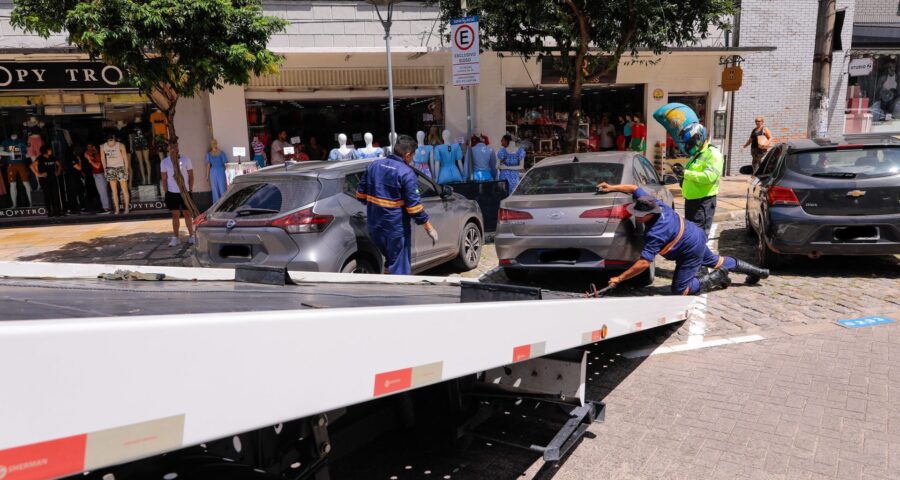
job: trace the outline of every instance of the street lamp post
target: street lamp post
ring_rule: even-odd
[[[394,3],[394,0],[368,0],[368,3],[372,4],[384,29],[385,33],[384,39],[386,44],[387,64],[387,79],[389,103],[389,115],[390,127],[389,142],[392,148],[396,140],[393,88],[393,80],[390,33]],[[378,5],[386,6],[386,13],[383,17]]]

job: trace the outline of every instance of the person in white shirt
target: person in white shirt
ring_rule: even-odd
[[[610,151],[615,149],[615,135],[616,133],[614,125],[610,124],[606,115],[603,115],[598,132],[600,139],[600,151]]]
[[[287,132],[283,130],[278,133],[276,140],[275,138],[271,145],[271,164],[274,165],[284,164],[285,161],[284,148],[294,146],[288,142]]]
[[[166,205],[172,216],[173,236],[169,244],[170,248],[179,244],[180,216],[184,216],[189,235],[188,242],[192,246],[195,242],[192,213],[182,198],[180,190],[175,179],[172,157],[177,158],[182,176],[186,182],[186,186],[189,195],[193,188],[194,178],[191,160],[184,156],[180,155],[177,144],[171,147],[169,151],[170,155],[164,158],[160,164],[161,182],[166,187],[165,200]]]

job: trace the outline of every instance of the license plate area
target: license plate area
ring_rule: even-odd
[[[574,264],[578,262],[581,256],[581,252],[579,249],[571,248],[566,249],[546,250],[539,253],[539,260],[541,263],[556,264]]]
[[[833,230],[833,238],[835,242],[869,242],[878,241],[880,237],[878,227],[874,226],[852,226],[848,227],[835,227]]]
[[[225,259],[252,259],[252,248],[250,245],[232,244],[227,244],[225,245],[221,245],[219,249],[219,257]]]

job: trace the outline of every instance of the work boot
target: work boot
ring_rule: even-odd
[[[724,269],[716,269],[711,273],[700,278],[700,289],[696,294],[700,294],[716,290],[725,289],[729,287],[732,283],[727,271]]]
[[[739,273],[745,274],[746,276],[745,284],[749,285],[753,285],[758,283],[760,279],[768,278],[770,273],[768,269],[759,267],[739,259],[735,259],[736,265],[733,271]]]

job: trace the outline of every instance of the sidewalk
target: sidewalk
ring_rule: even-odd
[[[746,203],[747,190],[749,183],[749,177],[744,175],[727,176],[721,179],[719,192],[717,198],[717,204],[715,218],[716,223],[734,219],[742,219],[745,211]],[[676,206],[680,213],[683,213],[684,200],[680,193],[681,189],[677,186],[669,187],[675,198]]]

